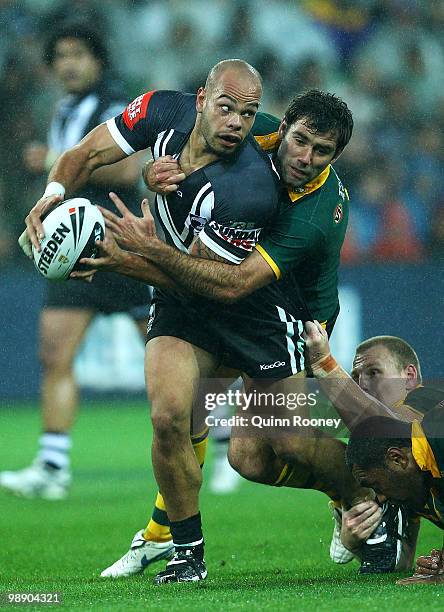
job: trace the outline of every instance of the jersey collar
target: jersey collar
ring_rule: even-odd
[[[440,478],[441,475],[432,449],[419,421],[414,420],[412,424],[412,453],[415,461],[422,471],[429,471],[434,478]]]
[[[295,190],[288,189],[288,194],[291,201],[294,202],[309,194],[310,194],[322,186],[326,181],[330,173],[331,165],[329,164],[324,170],[323,172],[310,182],[306,184],[302,187]]]

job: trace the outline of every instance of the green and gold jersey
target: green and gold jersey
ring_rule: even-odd
[[[429,494],[425,507],[420,514],[433,522],[440,528],[444,530],[444,401],[442,401],[426,413],[421,423],[415,420],[412,426],[412,451],[414,459],[422,471],[430,472],[432,479]]]
[[[303,293],[306,304],[313,318],[324,321],[332,317],[339,308],[337,287],[341,248],[345,237],[349,213],[349,197],[333,167],[329,165],[316,179],[295,191],[282,188],[280,200],[280,212],[272,226],[261,236],[256,248],[272,269],[281,286],[281,290],[288,295],[299,286]],[[273,155],[279,145],[278,130],[279,120],[269,115],[258,113],[252,132],[261,147]]]
[[[444,397],[444,390],[433,386],[424,386],[420,385],[408,393],[402,404],[407,406],[418,412],[419,415],[423,414],[424,415],[438,404]],[[397,403],[394,407],[395,409],[398,405]]]

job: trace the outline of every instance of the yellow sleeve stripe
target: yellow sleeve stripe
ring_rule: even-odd
[[[276,146],[279,140],[279,136],[278,132],[274,132],[269,134],[263,135],[255,135],[254,137],[257,142],[262,150],[266,151],[273,150]]]
[[[434,478],[438,478],[441,476],[433,451],[419,422],[415,420],[412,424],[412,453],[415,460],[420,469],[424,471],[430,471]]]
[[[256,244],[255,248],[265,260],[271,268],[275,275],[278,280],[281,276],[281,272],[278,266],[268,253],[258,244]]]

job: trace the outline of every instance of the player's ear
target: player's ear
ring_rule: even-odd
[[[402,470],[406,468],[409,464],[409,460],[406,454],[403,449],[396,447],[389,447],[386,453],[386,461],[392,469],[398,470]]]
[[[206,92],[205,88],[201,87],[200,86],[197,92],[196,105],[196,109],[198,113],[202,112],[205,99]]]
[[[279,140],[280,139],[281,141],[284,137],[287,131],[288,127],[287,123],[284,118],[281,123],[278,129]]]
[[[416,388],[418,384],[418,373],[416,368],[413,364],[409,364],[405,369],[406,377],[406,391],[410,391]]]

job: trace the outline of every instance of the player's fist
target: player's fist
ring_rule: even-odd
[[[312,367],[317,362],[330,354],[330,350],[327,333],[320,323],[317,321],[312,322],[307,320],[304,325],[304,332],[302,336],[305,341],[308,353],[309,362]]]
[[[432,574],[437,575],[444,574],[444,560],[443,556],[442,551],[435,549],[434,548],[428,556],[421,556],[417,559],[415,571],[415,574]]]
[[[166,194],[177,191],[180,182],[185,179],[185,174],[183,173],[178,161],[170,155],[161,157],[154,161],[152,160],[146,163],[143,169],[142,175],[145,183],[150,190],[159,193]]]

